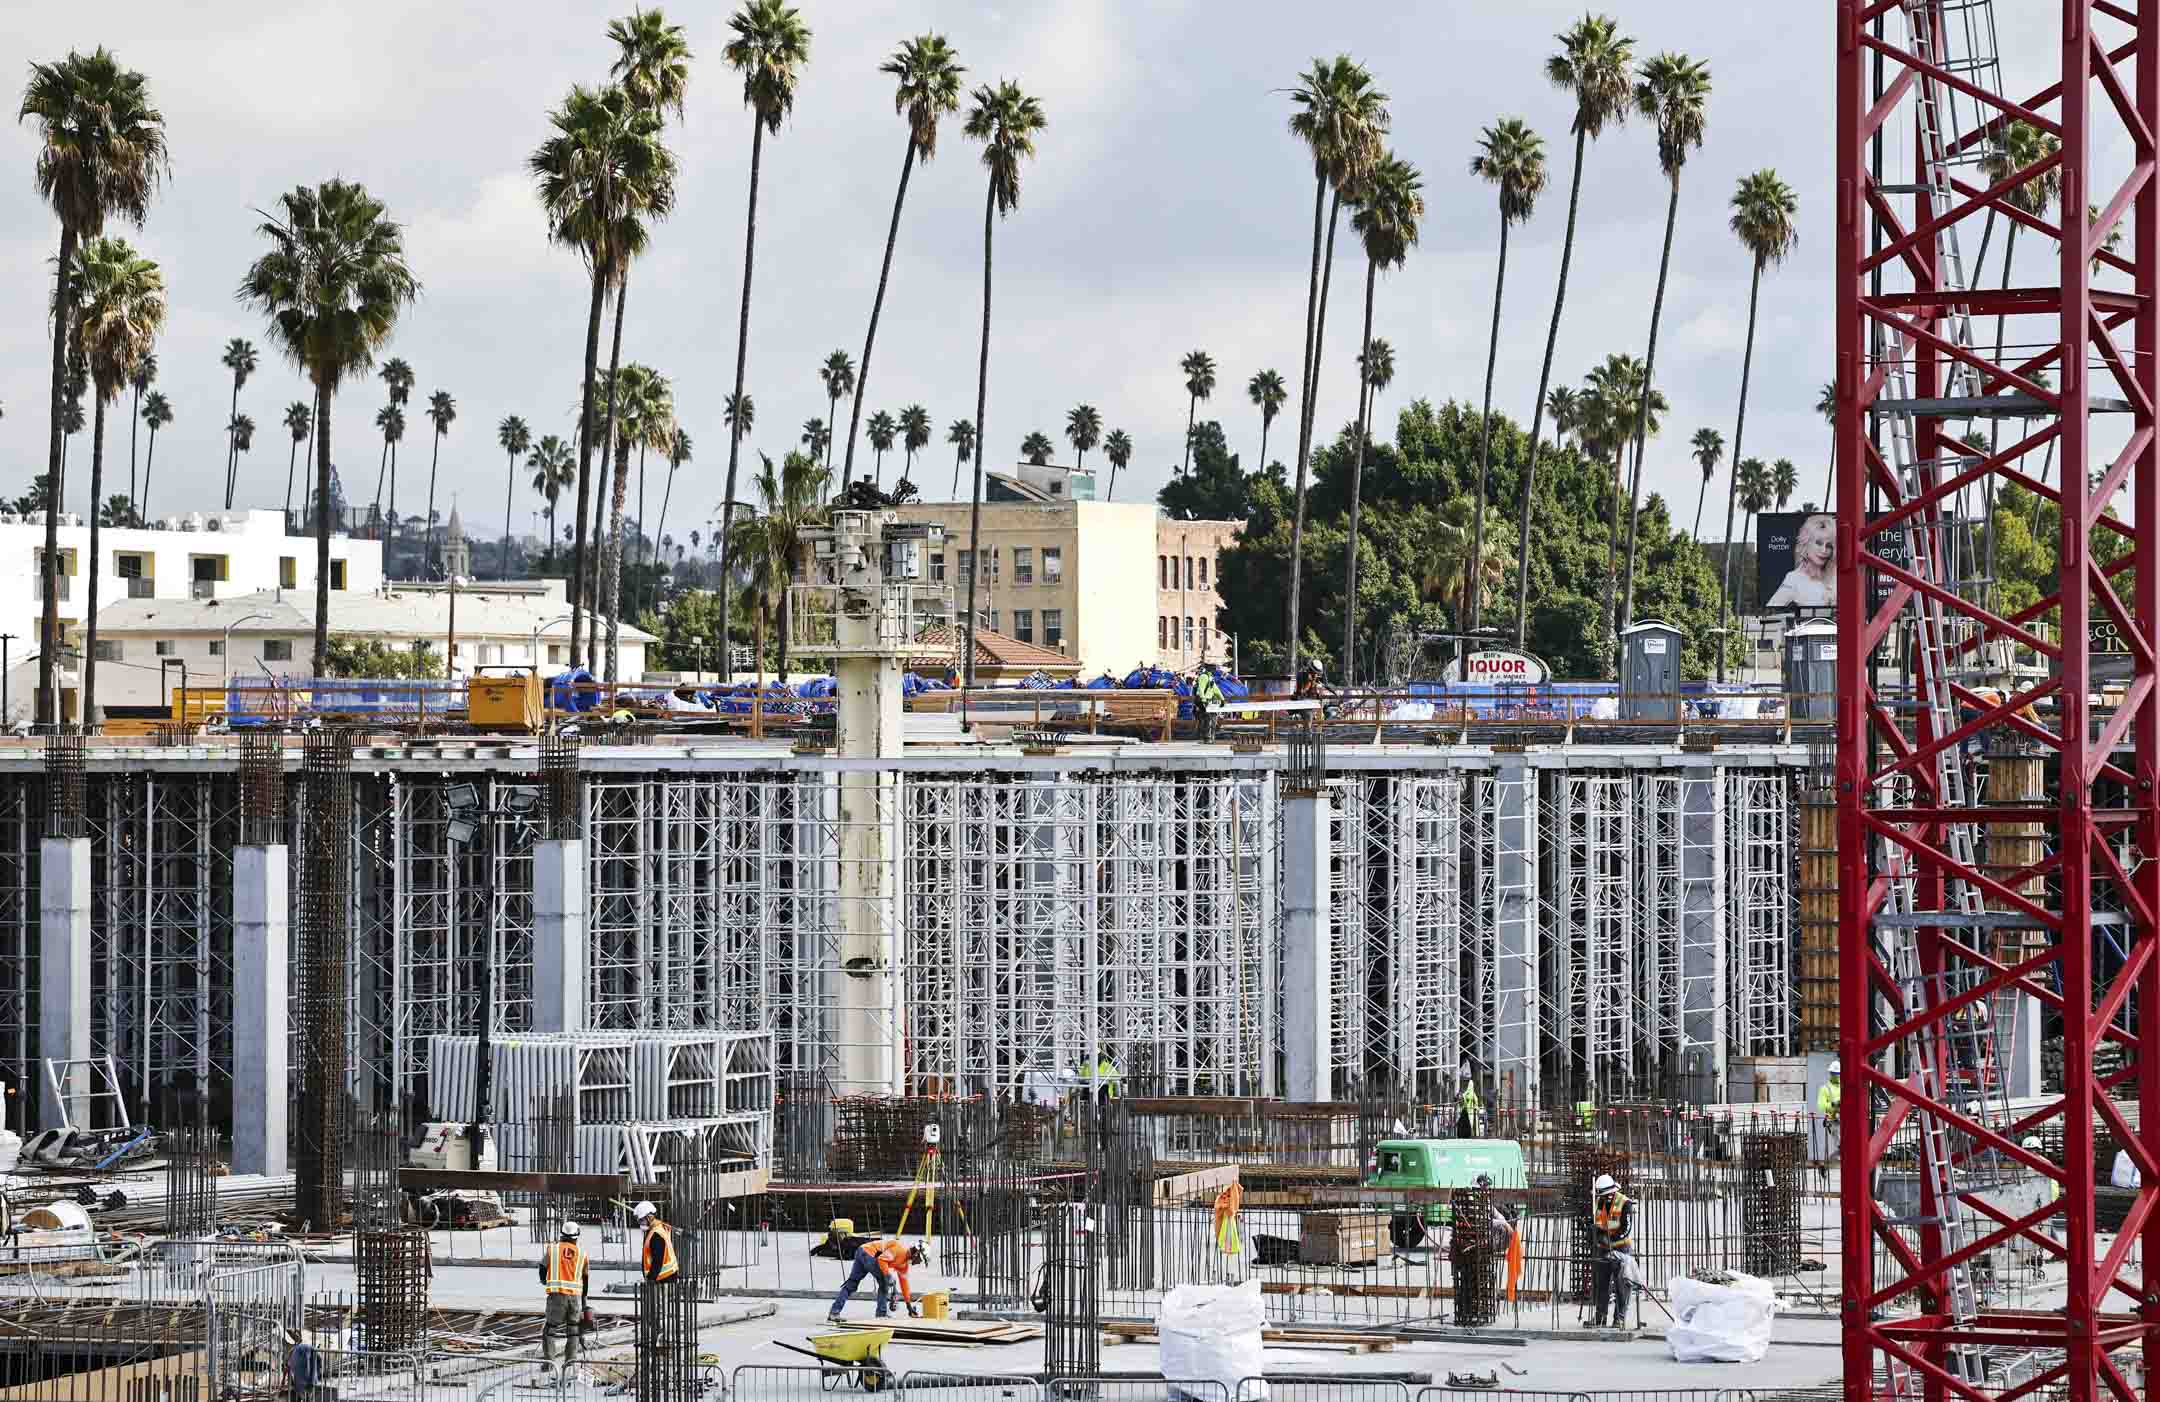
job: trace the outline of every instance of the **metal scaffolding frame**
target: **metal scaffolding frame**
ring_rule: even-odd
[[[1522,765],[1472,773],[1469,796],[1473,906],[1466,921],[1480,1005],[1471,1021],[1471,1044],[1483,1048],[1482,1060],[1472,1057],[1494,1086],[1525,1096],[1539,1083],[1539,1053],[1546,1003],[1540,974],[1543,924],[1539,919],[1539,786],[1536,772]]]
[[[17,1116],[35,1113],[40,1097],[28,1091],[37,1085],[40,909],[39,892],[41,850],[39,836],[43,800],[34,783],[0,784],[0,1075],[19,1090]]]
[[[1728,852],[1728,1028],[1734,1053],[1745,1056],[1788,1056],[1795,1038],[1796,995],[1792,977],[1793,900],[1792,873],[1796,858],[1793,842],[1790,777],[1785,772],[1731,769],[1725,775]]]
[[[1635,859],[1635,936],[1638,948],[1633,989],[1636,1054],[1647,1071],[1658,1066],[1661,1051],[1685,1045],[1681,1014],[1683,1006],[1687,857],[1683,843],[1684,787],[1688,771],[1666,769],[1633,774],[1634,828],[1638,848]]]
[[[1552,1018],[1547,1030],[1557,1069],[1570,1082],[1579,1077],[1589,1084],[1633,1089],[1636,1082],[1635,812],[1630,777],[1624,772],[1577,770],[1549,772],[1552,822],[1544,833],[1549,853],[1546,904],[1554,918],[1546,948],[1546,979]]]

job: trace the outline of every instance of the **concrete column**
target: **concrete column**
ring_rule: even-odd
[[[1538,1036],[1542,1015],[1539,979],[1541,936],[1538,914],[1539,772],[1516,757],[1503,757],[1494,774],[1495,873],[1494,1004],[1490,1061],[1498,1099],[1505,1104],[1535,1103],[1538,1086]]]
[[[589,959],[586,857],[582,839],[548,839],[535,842],[533,863],[535,928],[533,957],[535,1033],[566,1033],[584,1030],[587,1018],[587,975]]]
[[[827,973],[837,1008],[838,1089],[851,1092],[897,1094],[904,1088],[903,1022],[897,1000],[904,940],[896,927],[893,859],[883,799],[891,793],[892,775],[878,769],[849,768],[838,774],[838,921],[841,934],[841,968]],[[837,659],[837,755],[852,760],[896,758],[902,751],[901,664],[894,658],[857,656]]]
[[[40,977],[38,1055],[50,1061],[78,1061],[90,1057],[91,858],[88,838],[44,838],[40,850]],[[90,1084],[86,1068],[75,1067],[65,1077],[57,1099],[49,1083],[40,1086],[44,1128],[58,1127],[63,1118],[77,1126],[88,1125]]]
[[[1283,1005],[1286,1078],[1284,1094],[1292,1101],[1328,1101],[1332,1099],[1332,919],[1330,799],[1287,795],[1282,801]]]
[[[285,844],[244,844],[234,848],[233,887],[234,933],[234,1043],[232,1164],[234,1173],[278,1175],[288,1172],[288,1109],[293,1093],[290,1075],[289,919],[289,854]]]
[[[1728,1041],[1725,991],[1727,963],[1727,889],[1725,821],[1721,767],[1708,762],[1687,766],[1681,781],[1681,976],[1680,1005],[1682,1042],[1680,1070],[1689,1095],[1712,1103],[1726,1098]]]

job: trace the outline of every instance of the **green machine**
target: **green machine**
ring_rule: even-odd
[[[1495,1191],[1526,1191],[1528,1183],[1520,1144],[1507,1139],[1389,1139],[1378,1142],[1367,1162],[1364,1186],[1391,1188],[1450,1189],[1474,1187],[1480,1175],[1488,1177]],[[1390,1240],[1397,1249],[1416,1249],[1450,1222],[1450,1207],[1444,1202],[1433,1202],[1398,1211],[1390,1221]]]

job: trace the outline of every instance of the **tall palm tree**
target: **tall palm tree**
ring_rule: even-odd
[[[393,539],[395,535],[396,519],[394,504],[394,478],[390,478],[392,495],[387,515],[383,510],[383,492],[384,475],[388,470],[395,444],[401,441],[406,422],[402,410],[394,403],[387,403],[379,409],[374,421],[383,438],[382,465],[379,472],[374,513],[379,523],[387,524]]]
[[[955,446],[956,452],[955,474],[952,495],[956,500],[961,468],[972,456],[975,441],[973,420],[959,419],[949,425],[946,442]]]
[[[975,444],[987,451],[985,419],[992,308],[993,240],[996,216],[1014,211],[1020,201],[1022,162],[1036,155],[1036,139],[1047,124],[1041,103],[1009,79],[995,86],[981,85],[971,95],[972,104],[964,128],[966,135],[983,143],[982,159],[987,171],[984,236],[982,327],[978,366],[978,390],[975,420]],[[981,570],[969,571],[963,647],[965,684],[973,685],[975,665],[976,592]],[[977,453],[972,487],[968,549],[978,549],[983,472],[981,452]]]
[[[1573,443],[1576,430],[1580,427],[1579,392],[1571,386],[1562,385],[1551,389],[1545,401],[1546,411],[1552,420],[1555,433],[1555,448]]]
[[[317,532],[316,609],[313,661],[316,676],[327,671],[331,522],[335,501],[332,478],[332,399],[346,375],[366,369],[393,332],[400,312],[418,298],[421,286],[406,265],[401,229],[360,185],[332,179],[314,188],[300,187],[280,198],[280,215],[267,217],[260,230],[271,246],[243,278],[238,295],[267,316],[275,342],[308,377],[315,390]]]
[[[667,379],[649,368],[635,363],[622,367],[619,384],[612,386],[618,414],[614,446],[616,458],[611,496],[608,534],[602,562],[602,605],[607,618],[605,679],[612,683],[618,678],[618,646],[624,522],[631,448],[656,448],[664,453],[671,446],[676,425],[671,387]]]
[[[401,358],[394,357],[384,362],[378,376],[386,386],[390,406],[397,411],[395,416],[397,432],[387,441],[389,490],[387,516],[394,537],[397,519],[396,504],[398,450],[405,424],[403,407],[409,402],[415,376],[409,364]]]
[[[811,456],[790,452],[776,471],[770,457],[761,453],[762,466],[751,484],[759,499],[760,514],[739,524],[747,557],[753,561],[752,576],[758,581],[755,616],[761,633],[757,650],[761,667],[764,653],[762,631],[766,617],[774,618],[779,639],[778,674],[783,683],[787,676],[787,593],[802,546],[804,532],[822,517],[826,470]]]
[[[1287,398],[1287,390],[1280,372],[1270,369],[1265,369],[1254,374],[1248,383],[1248,396],[1252,403],[1260,409],[1264,421],[1258,467],[1263,473],[1266,468],[1266,444],[1273,421],[1278,415]]]
[[[1594,457],[1609,461],[1613,481],[1608,500],[1608,565],[1603,618],[1610,637],[1617,640],[1619,625],[1619,556],[1621,529],[1618,512],[1624,486],[1623,464],[1628,448],[1641,435],[1656,436],[1669,406],[1664,395],[1649,385],[1645,363],[1625,354],[1614,354],[1591,372],[1583,396],[1586,445]]]
[[[822,459],[830,474],[832,441],[837,429],[837,401],[854,393],[856,374],[852,358],[842,349],[834,349],[819,368],[818,376],[828,395],[829,407],[826,422],[828,431]]]
[[[229,423],[238,418],[237,398],[240,391],[257,367],[258,359],[256,347],[244,338],[232,338],[226,346],[219,362],[232,373],[233,385],[231,404],[229,410]],[[224,507],[230,511],[233,503],[238,449],[228,429],[228,459],[225,484]]]
[[[746,394],[739,395],[729,394],[723,402],[723,420],[732,437],[747,437],[754,431],[755,411],[754,397]]]
[[[1654,380],[1657,343],[1676,222],[1681,175],[1690,152],[1702,144],[1706,128],[1706,109],[1711,87],[1708,64],[1676,52],[1663,52],[1645,62],[1634,91],[1637,111],[1656,126],[1659,164],[1669,186],[1668,210],[1642,383],[1643,402],[1637,408],[1628,491],[1629,505],[1621,611],[1616,626],[1623,629],[1632,623],[1636,560],[1636,541],[1650,394]]]
[[[1747,458],[1737,463],[1733,477],[1736,498],[1740,507],[1747,515],[1748,538],[1751,544],[1754,539],[1754,526],[1759,513],[1770,505],[1774,494],[1774,489],[1771,471],[1759,458]],[[1728,567],[1732,550],[1728,547]]]
[[[1835,382],[1826,382],[1822,387],[1815,408],[1831,431],[1831,449],[1828,459],[1823,500],[1826,510],[1835,511],[1836,423],[1837,407]]]
[[[723,50],[726,63],[742,74],[744,103],[753,113],[753,138],[750,163],[741,305],[733,393],[739,398],[744,395],[754,262],[758,184],[761,170],[763,138],[768,131],[776,134],[792,109],[800,74],[808,59],[811,32],[796,10],[780,0],[748,0],[729,22],[734,37]],[[722,566],[718,588],[722,626],[729,615],[730,584],[726,564],[727,537],[733,526],[741,432],[731,433],[722,509]],[[729,678],[728,651],[722,638],[721,679]]]
[[[140,256],[122,239],[107,236],[81,246],[70,282],[76,287],[80,321],[78,334],[89,368],[94,391],[94,417],[90,495],[92,506],[89,545],[90,564],[86,608],[86,653],[93,663],[84,668],[80,714],[87,723],[95,720],[100,559],[99,540],[104,501],[102,477],[106,410],[117,398],[162,327],[166,311],[165,289],[158,265]]]
[[[897,421],[889,412],[881,410],[872,415],[867,427],[867,436],[876,456],[874,472],[874,485],[882,488],[882,458],[885,452],[891,449],[897,440],[899,427]]]
[[[905,407],[898,419],[902,446],[906,456],[904,479],[912,483],[912,469],[914,455],[929,444],[933,431],[933,424],[925,408],[918,403]]]
[[[256,429],[255,422],[250,415],[240,414],[233,417],[228,426],[229,435],[235,455],[236,462],[239,455],[251,450],[253,435]]]
[[[70,339],[79,329],[72,276],[77,246],[101,233],[108,218],[140,226],[168,165],[163,116],[152,104],[144,74],[122,68],[110,52],[100,47],[88,56],[75,51],[56,63],[33,63],[19,111],[19,120],[35,120],[40,147],[34,177],[37,190],[59,219],[60,233],[52,302],[53,340],[49,396],[51,419],[48,448],[49,506],[45,514],[38,706],[50,707],[60,646],[58,603],[58,505],[64,498],[64,459],[68,405],[66,393]],[[49,723],[59,716],[41,713]]]
[[[1392,344],[1384,337],[1373,337],[1369,346],[1358,358],[1365,401],[1364,410],[1369,429],[1376,408],[1379,395],[1392,384],[1396,368]]]
[[[1723,456],[1724,446],[1722,435],[1712,427],[1698,428],[1691,441],[1691,455],[1701,468],[1702,484],[1699,490],[1698,505],[1691,536],[1700,545],[1700,519],[1708,487]]]
[[[1190,471],[1191,440],[1198,402],[1210,398],[1217,381],[1216,365],[1211,356],[1203,350],[1190,351],[1181,361],[1180,366],[1189,398],[1188,422],[1184,460],[1179,475]]]
[[[800,440],[801,445],[813,456],[822,459],[830,447],[831,433],[826,420],[814,417],[805,421]]]
[[[154,352],[145,352],[128,378],[133,393],[130,427],[130,481],[128,501],[130,511],[134,510],[137,486],[137,428],[140,418],[142,396],[156,381],[158,370],[157,358]]]
[[[1765,268],[1782,262],[1797,244],[1797,197],[1772,169],[1767,168],[1741,178],[1731,201],[1730,227],[1750,256],[1752,265],[1750,311],[1734,439],[1730,450],[1737,469],[1729,482],[1725,566],[1720,573],[1719,629],[1727,628],[1733,557],[1730,545],[1741,455],[1761,278]],[[1722,631],[1718,657],[1718,680],[1725,680],[1727,650]]]
[[[425,413],[433,427],[433,438],[426,521],[426,533],[423,560],[431,567],[435,559],[435,502],[440,443],[457,416],[455,399],[447,391],[436,391],[430,397]]]
[[[940,119],[958,111],[965,70],[942,34],[925,34],[903,42],[879,69],[895,80],[894,111],[905,120],[908,134],[877,287],[866,335],[849,428],[843,478],[852,478],[854,451],[861,420],[863,398],[867,390],[876,333],[891,270],[901,216],[912,168],[918,157],[926,164],[935,157]]]
[[[511,511],[519,460],[531,448],[532,438],[529,426],[520,416],[510,415],[499,421],[497,439],[507,458],[505,514],[505,526],[501,545],[499,577],[506,580],[512,578]]]
[[[1797,474],[1795,464],[1788,458],[1780,457],[1773,462],[1770,471],[1770,482],[1777,508],[1782,511],[1797,487]]]
[[[291,513],[290,501],[295,475],[297,450],[310,436],[312,429],[312,411],[304,401],[295,401],[288,405],[282,422],[290,436],[287,489],[285,495],[284,512],[289,530]]]
[[[1121,429],[1111,431],[1104,440],[1105,455],[1112,468],[1104,500],[1113,500],[1117,473],[1128,465],[1132,456],[1133,445],[1128,435]]]
[[[1633,40],[1621,34],[1616,19],[1586,14],[1558,37],[1562,49],[1546,62],[1547,79],[1575,97],[1576,109],[1572,124],[1575,146],[1567,225],[1546,348],[1534,409],[1529,455],[1523,479],[1518,540],[1524,543],[1525,565],[1518,572],[1514,643],[1520,649],[1526,641],[1528,590],[1527,550],[1542,418],[1563,311],[1577,221],[1582,174],[1587,143],[1609,126],[1625,123],[1629,110]]]
[[[681,466],[692,459],[693,447],[690,435],[678,425],[674,430],[666,450],[669,472],[663,496],[663,504],[658,528],[663,534],[671,499],[673,481]],[[694,547],[698,532],[692,531],[690,536]]]
[[[1505,118],[1484,129],[1477,153],[1469,162],[1469,172],[1495,187],[1500,218],[1500,238],[1480,433],[1479,462],[1471,545],[1465,561],[1484,559],[1485,520],[1489,483],[1493,384],[1495,376],[1510,228],[1528,219],[1548,180],[1543,140],[1519,118]],[[1479,626],[1483,590],[1470,590],[1464,631],[1475,632]]]
[[[1289,131],[1303,142],[1314,162],[1315,180],[1312,256],[1308,282],[1305,346],[1301,366],[1301,403],[1291,551],[1291,576],[1285,615],[1290,668],[1295,673],[1301,644],[1300,615],[1306,488],[1336,222],[1344,195],[1356,192],[1373,163],[1379,159],[1390,120],[1387,95],[1374,87],[1370,74],[1344,54],[1330,60],[1315,59],[1290,96],[1296,109],[1289,121]],[[1327,207],[1323,258],[1323,206]]]
[[[576,250],[587,266],[590,289],[578,424],[575,541],[568,588],[571,613],[570,660],[590,659],[591,640],[584,624],[590,607],[588,541],[592,501],[591,460],[599,417],[594,399],[602,318],[609,292],[619,291],[630,261],[646,247],[648,219],[663,217],[673,206],[675,160],[660,138],[664,123],[657,110],[636,100],[619,84],[595,90],[576,85],[549,117],[553,131],[528,160],[553,242]]]
[[[1024,439],[1020,447],[1021,454],[1034,466],[1045,466],[1054,452],[1054,445],[1048,436],[1039,431],[1031,431]]]
[[[639,9],[629,16],[610,21],[606,34],[618,51],[609,74],[631,100],[645,110],[661,114],[672,113],[677,120],[683,118],[691,55],[683,27],[668,23],[662,11]]]
[[[1074,469],[1076,474],[1082,469],[1086,452],[1102,440],[1102,418],[1095,406],[1083,403],[1068,412],[1064,434],[1076,450]]]
[[[145,395],[140,418],[149,429],[142,486],[142,495],[138,513],[147,519],[151,472],[154,468],[155,441],[159,430],[173,421],[174,413],[169,401],[160,391],[153,390]]]
[[[1351,222],[1368,259],[1357,400],[1359,410],[1345,569],[1343,676],[1345,686],[1355,684],[1357,609],[1357,573],[1362,477],[1370,426],[1370,396],[1382,359],[1374,353],[1383,346],[1372,338],[1372,311],[1378,271],[1400,267],[1419,237],[1419,221],[1424,213],[1421,175],[1415,167],[1389,151],[1372,167]],[[1392,378],[1392,350],[1386,356],[1388,378]]]
[[[549,552],[553,552],[556,539],[556,517],[558,501],[563,491],[574,484],[576,476],[576,462],[572,449],[557,435],[546,435],[533,448],[525,464],[532,473],[531,486],[545,498],[548,523]]]

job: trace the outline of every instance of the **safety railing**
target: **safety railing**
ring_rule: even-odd
[[[1048,1385],[1048,1402],[1232,1402],[1229,1389],[1219,1380],[1149,1378],[1126,1376],[1087,1376],[1055,1379]]]
[[[1027,1375],[935,1370],[911,1370],[900,1377],[896,1390],[904,1402],[1045,1402],[1044,1384]],[[1129,1402],[1123,1399],[1106,1399],[1106,1402]]]
[[[1267,1378],[1249,1377],[1239,1381],[1233,1402],[1249,1402],[1253,1399],[1266,1398],[1268,1402],[1412,1402],[1409,1386],[1399,1381],[1338,1376],[1327,1378]]]
[[[1478,1399],[1500,1397],[1512,1402],[1592,1402],[1591,1393],[1583,1391],[1494,1389],[1427,1386],[1417,1392],[1415,1402],[1474,1402]]]

